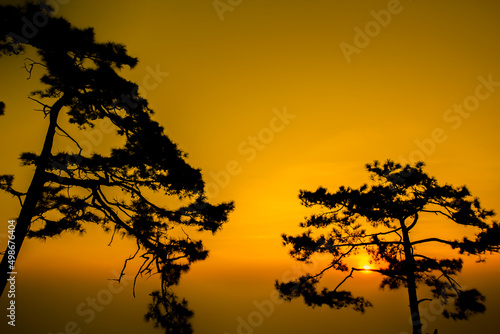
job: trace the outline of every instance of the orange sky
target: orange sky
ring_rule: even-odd
[[[195,264],[178,289],[195,311],[193,323],[196,333],[236,333],[240,317],[247,320],[260,302],[270,300],[274,282],[295,268],[280,240],[280,234],[298,232],[298,222],[311,211],[301,207],[297,197],[299,189],[315,190],[320,185],[333,190],[342,184],[356,187],[369,180],[363,164],[389,158],[404,163],[424,159],[427,172],[443,183],[467,186],[486,208],[500,209],[500,160],[496,154],[499,141],[500,69],[499,4],[495,1],[371,1],[219,0],[233,9],[218,13],[212,0],[178,1],[145,0],[141,1],[53,0],[61,14],[78,27],[94,26],[98,40],[123,43],[140,62],[136,69],[123,74],[139,84],[168,135],[189,155],[189,163],[202,169],[213,202],[235,200],[236,208],[229,223],[216,236],[202,235],[211,254],[208,260]],[[134,251],[133,244],[124,239],[107,248],[109,236],[92,227],[84,237],[69,235],[42,243],[33,239],[25,243],[19,262],[19,323],[26,330],[55,334],[63,331],[67,321],[75,321],[83,333],[118,332],[160,333],[142,320],[151,289],[156,288],[157,280],[140,281],[138,298],[133,300],[129,286],[89,323],[75,311],[82,302],[106,288],[113,269],[120,270],[124,259]],[[378,291],[379,276],[363,273],[345,287],[368,297],[376,305],[363,316],[350,310],[309,309],[300,300],[276,306],[254,333],[288,333],[361,332],[394,333],[409,331],[406,291],[388,292]],[[36,80],[26,81],[22,57],[1,57],[0,101],[7,103],[6,114],[1,118],[0,131],[3,140],[1,174],[16,174],[18,189],[28,184],[32,171],[19,167],[18,155],[25,150],[39,151],[46,126],[35,104],[25,99],[28,92],[36,88]],[[428,315],[429,331],[436,327],[453,333],[467,333],[480,327],[482,333],[496,333],[497,315],[500,310],[499,289],[494,283],[499,272],[500,258],[491,256],[485,265],[468,258],[460,283],[478,289],[487,296],[487,313],[463,324]],[[5,194],[0,194],[0,229],[19,211],[19,203]],[[117,144],[115,136],[103,132],[102,139],[91,133],[78,135],[95,149],[105,151]],[[333,274],[328,279],[335,284],[340,276]]]

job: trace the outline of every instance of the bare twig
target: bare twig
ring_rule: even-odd
[[[39,66],[48,67],[44,64],[39,62],[37,62],[32,59],[28,57],[26,58],[25,59],[24,66],[25,70],[29,73],[29,75],[27,79],[28,81],[31,77],[34,65],[41,65]],[[27,60],[31,61],[31,63],[27,64],[26,61]],[[28,67],[29,65],[29,69]]]
[[[51,108],[52,107],[48,105],[43,103],[40,101],[30,96],[28,96],[29,99],[43,106],[43,109],[41,110],[44,114],[45,117],[51,112],[46,110],[48,109],[49,111]]]

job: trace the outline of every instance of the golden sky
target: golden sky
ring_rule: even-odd
[[[333,191],[340,185],[358,186],[369,180],[363,164],[376,160],[392,159],[401,163],[425,160],[427,172],[443,183],[466,185],[485,207],[500,210],[499,108],[500,104],[500,3],[494,0],[456,1],[234,0],[146,1],[51,0],[58,12],[79,28],[94,27],[98,41],[122,42],[141,61],[134,71],[123,71],[126,77],[138,83],[167,133],[189,156],[189,163],[202,169],[213,202],[235,200],[236,208],[228,224],[217,235],[201,235],[211,252],[209,259],[194,265],[178,287],[179,294],[187,298],[195,314],[193,325],[196,333],[237,333],[241,318],[248,322],[263,300],[272,300],[273,282],[301,268],[290,259],[280,241],[280,233],[297,233],[300,220],[311,211],[299,206],[298,189],[314,190],[321,185]],[[82,317],[76,310],[81,304],[107,287],[113,270],[120,271],[123,260],[135,250],[131,242],[123,239],[108,247],[109,236],[92,227],[84,238],[67,234],[44,243],[32,239],[25,243],[18,264],[18,330],[54,334],[65,331],[65,325],[73,320],[84,333],[161,333],[142,321],[150,291],[157,287],[157,280],[139,281],[137,299],[132,298],[130,285],[112,296],[113,300],[88,323],[90,313]],[[309,309],[299,300],[274,306],[261,325],[250,328],[255,333],[366,333],[398,333],[410,331],[406,292],[379,291],[379,275],[361,274],[345,286],[356,295],[364,295],[376,305],[363,316],[350,310]],[[34,80],[27,81],[21,57],[0,57],[0,100],[8,105],[0,123],[2,140],[0,174],[15,174],[19,189],[29,182],[32,170],[19,167],[18,155],[25,150],[39,151],[47,123],[26,95],[37,86]],[[495,283],[499,273],[500,257],[491,255],[484,265],[467,258],[460,281],[466,287],[479,289],[487,298],[487,313],[467,322],[446,321],[428,311],[428,332],[437,327],[444,332],[467,333],[480,328],[482,333],[497,333],[500,289]],[[105,150],[117,143],[113,134],[88,132],[79,136],[97,150]],[[0,194],[1,228],[20,211],[16,199]],[[448,225],[446,229],[435,229],[442,234],[459,232]],[[340,276],[332,274],[327,278],[334,284]]]

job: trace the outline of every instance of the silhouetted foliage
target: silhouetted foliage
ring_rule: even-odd
[[[134,68],[139,60],[128,55],[125,46],[111,42],[103,43],[96,42],[92,28],[78,29],[63,18],[53,16],[49,6],[29,3],[21,7],[0,6],[0,54],[19,55],[35,49],[38,59],[26,58],[25,66],[30,78],[33,71],[44,70],[41,80],[45,88],[31,93],[31,99],[42,106],[41,115],[49,119],[49,125],[41,153],[22,153],[21,158],[23,166],[35,166],[35,172],[29,189],[26,193],[13,190],[14,176],[0,175],[0,188],[18,198],[22,205],[15,231],[17,252],[25,236],[42,239],[53,237],[68,231],[85,232],[85,224],[97,224],[105,230],[123,234],[137,240],[138,251],[124,263],[123,276],[128,260],[139,257],[143,262],[137,275],[160,274],[162,288],[153,294],[153,303],[146,318],[155,321],[169,333],[187,333],[191,331],[188,321],[192,314],[186,307],[186,302],[178,302],[171,289],[193,262],[205,259],[209,255],[201,241],[191,239],[189,234],[198,231],[209,231],[213,233],[221,229],[233,207],[233,202],[212,205],[206,200],[201,172],[186,162],[186,154],[164,134],[164,129],[152,118],[153,112],[147,101],[138,94],[138,86],[120,76],[117,72],[124,67]],[[108,155],[95,152],[86,153],[70,132],[93,128],[103,120],[115,129],[117,135],[123,138],[124,145],[112,149]],[[25,22],[34,16],[47,18],[46,24],[26,36]],[[53,153],[55,133],[64,136],[74,150]],[[174,199],[176,204],[156,203],[151,200],[153,192]],[[60,112],[67,112],[69,124],[60,124]],[[2,275],[9,271],[5,255],[2,261]],[[166,312],[159,311],[159,305],[163,306]],[[168,327],[180,325],[179,330]],[[1,280],[4,285],[8,275]],[[173,315],[172,319],[163,318]]]
[[[389,160],[383,164],[376,162],[366,165],[372,181],[371,185],[364,184],[358,189],[341,186],[338,191],[331,193],[321,187],[313,192],[300,190],[299,198],[305,207],[319,206],[323,211],[306,218],[299,226],[308,230],[297,236],[282,235],[283,243],[291,246],[290,255],[299,261],[310,262],[316,254],[328,254],[332,256],[332,262],[317,274],[308,274],[290,282],[276,282],[276,287],[286,300],[302,296],[308,306],[326,305],[336,308],[351,306],[355,310],[363,312],[373,304],[361,297],[353,297],[350,292],[338,290],[342,284],[356,272],[367,269],[351,267],[345,259],[364,250],[378,267],[369,270],[382,274],[381,288],[397,289],[402,288],[408,289],[414,333],[421,333],[421,328],[418,305],[432,298],[417,299],[417,286],[427,286],[434,297],[449,306],[442,312],[445,317],[457,320],[468,319],[471,315],[485,312],[484,297],[476,290],[463,290],[453,277],[462,270],[462,259],[438,259],[419,253],[419,245],[427,244],[444,245],[457,250],[461,254],[481,255],[487,252],[499,252],[500,226],[495,222],[488,223],[487,219],[494,215],[494,211],[482,209],[478,199],[472,197],[465,186],[439,185],[436,179],[423,172],[423,162],[404,166]],[[473,239],[450,240],[439,236],[431,227],[427,226],[429,237],[409,238],[423,213],[446,218],[460,225],[474,229],[478,232]],[[316,285],[328,269],[350,273],[334,290],[324,289],[318,293]]]
[[[161,328],[165,329],[165,333],[172,334],[185,334],[192,333],[192,328],[189,320],[193,317],[193,312],[187,308],[187,302],[183,299],[181,302],[177,301],[178,297],[169,291],[159,292],[161,291],[154,291],[151,295],[153,298],[153,302],[149,305],[149,309],[145,317],[145,321],[153,321],[155,328],[161,327]]]

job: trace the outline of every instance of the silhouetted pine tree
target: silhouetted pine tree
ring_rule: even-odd
[[[413,322],[413,334],[422,334],[420,314],[418,307],[420,303],[433,300],[429,298],[417,299],[417,286],[428,286],[433,297],[448,305],[442,313],[446,318],[467,319],[473,314],[485,312],[484,297],[475,289],[463,290],[453,277],[462,270],[462,259],[439,259],[426,255],[420,251],[419,246],[426,244],[447,246],[463,254],[481,255],[487,252],[499,252],[500,226],[495,222],[488,223],[487,219],[494,215],[493,211],[483,209],[477,198],[472,198],[466,186],[439,185],[436,179],[423,172],[424,163],[402,166],[389,160],[382,165],[377,162],[366,166],[374,184],[363,185],[358,189],[342,186],[334,194],[321,187],[313,192],[300,190],[299,198],[306,207],[319,206],[324,212],[312,215],[299,225],[308,231],[298,236],[282,235],[283,243],[292,247],[290,251],[291,256],[300,261],[311,261],[316,254],[328,254],[332,256],[331,264],[316,274],[307,274],[288,282],[276,282],[276,287],[286,300],[302,296],[309,307],[327,305],[333,308],[351,307],[362,312],[373,305],[362,297],[354,297],[349,291],[339,290],[342,284],[356,272],[366,269],[347,266],[345,259],[364,250],[379,267],[370,270],[384,275],[380,287],[393,289],[404,288],[408,291],[410,310]],[[420,239],[412,237],[412,232],[424,214],[439,216],[477,231],[474,239],[451,240],[432,230],[427,232],[432,236]],[[318,292],[316,287],[325,272],[331,269],[348,272],[347,277],[332,290],[325,288]]]
[[[49,124],[40,154],[22,153],[21,159],[24,166],[34,166],[35,170],[30,186],[25,193],[13,189],[13,175],[0,175],[0,188],[20,199],[21,207],[15,230],[16,259],[25,236],[46,239],[67,231],[83,232],[87,223],[100,225],[104,230],[123,233],[137,240],[138,249],[135,255],[144,260],[138,275],[160,273],[162,288],[152,294],[153,302],[146,318],[165,328],[167,333],[190,333],[191,329],[188,319],[192,316],[184,301],[178,302],[170,287],[177,284],[182,273],[188,271],[193,262],[206,259],[208,253],[200,240],[193,240],[183,228],[216,233],[227,220],[229,212],[233,210],[232,201],[215,205],[208,203],[204,194],[204,184],[200,170],[193,168],[185,161],[186,155],[166,136],[162,127],[151,117],[153,113],[145,99],[137,95],[138,86],[120,76],[117,72],[125,66],[133,68],[139,60],[128,55],[125,46],[111,42],[101,43],[95,42],[93,28],[77,29],[63,18],[53,17],[51,8],[31,3],[20,7],[0,6],[0,54],[21,56],[26,50],[35,50],[39,58],[27,60],[26,68],[31,76],[31,71],[44,69],[45,74],[40,78],[46,89],[31,92],[31,98],[39,104]],[[85,155],[80,145],[69,133],[67,127],[91,128],[104,119],[108,120],[125,142],[123,146],[112,149],[109,155],[93,153]],[[55,133],[68,137],[76,148],[75,152],[53,151]],[[2,292],[14,262],[5,252],[1,264]],[[168,198],[175,198],[178,205],[166,206],[166,202],[153,202],[150,198],[153,193],[163,194]],[[70,124],[61,124],[61,113],[67,113]],[[30,22],[31,18],[36,19],[37,27]],[[0,110],[3,114],[5,105],[1,103]]]

